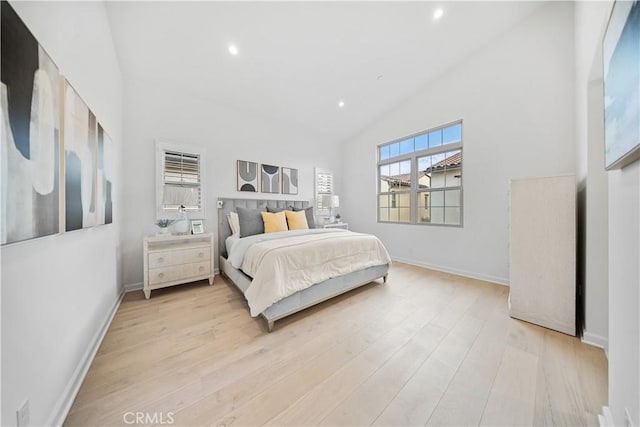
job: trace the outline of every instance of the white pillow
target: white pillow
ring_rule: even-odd
[[[232,235],[237,236],[240,234],[240,227],[238,214],[235,212],[230,212],[228,215],[228,220],[232,233]]]

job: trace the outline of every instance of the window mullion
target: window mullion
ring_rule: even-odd
[[[411,179],[410,212],[410,223],[414,225],[417,221],[417,198],[418,176],[418,167],[417,156],[412,156],[411,175]]]

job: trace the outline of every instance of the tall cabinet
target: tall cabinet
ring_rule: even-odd
[[[571,335],[576,335],[576,189],[575,174],[549,177],[516,179],[510,180],[510,285],[509,308],[511,317],[517,318]]]

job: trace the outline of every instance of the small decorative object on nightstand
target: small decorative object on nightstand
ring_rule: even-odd
[[[196,235],[197,234],[202,234],[204,233],[204,229],[203,220],[192,220],[191,223],[191,228],[192,234]]]
[[[159,227],[159,229],[156,233],[156,235],[169,235],[170,233],[168,228],[174,221],[166,219],[161,219],[155,222],[155,224]]]
[[[209,284],[213,285],[214,275],[213,238],[212,232],[193,235],[155,236],[145,237],[143,245],[144,255],[144,288],[145,297],[149,299],[152,290],[189,282],[205,279],[209,279]]]

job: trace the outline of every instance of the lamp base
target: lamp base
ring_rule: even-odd
[[[180,212],[179,217],[174,223],[173,226],[173,234],[176,234],[180,235],[184,234],[188,234],[190,225],[186,212]]]

